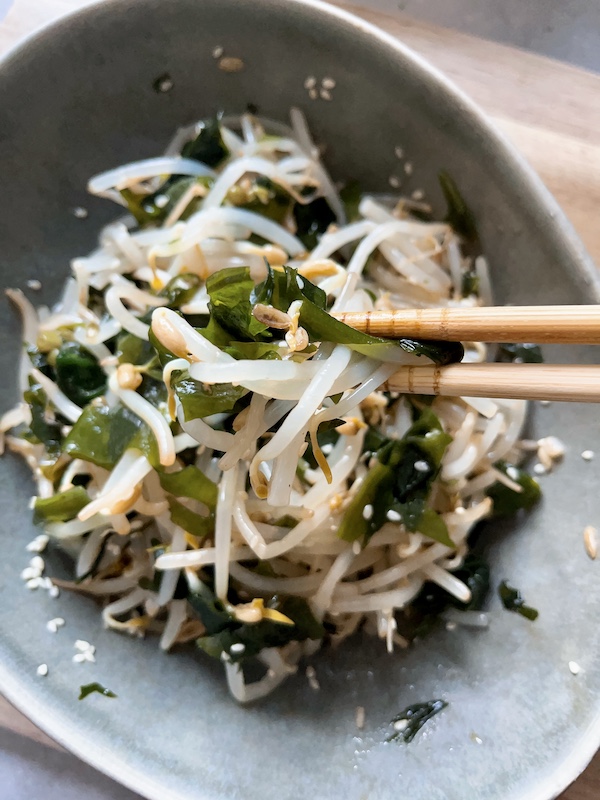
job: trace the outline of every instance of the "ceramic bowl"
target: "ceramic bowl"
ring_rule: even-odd
[[[24,546],[34,535],[28,503],[33,488],[24,464],[9,455],[0,461],[2,528],[0,568],[0,690],[49,734],[98,768],[153,800],[327,800],[398,800],[549,800],[578,775],[600,743],[600,584],[598,568],[584,553],[581,531],[600,514],[600,461],[583,462],[580,451],[600,448],[596,408],[555,404],[531,409],[530,435],[558,434],[569,447],[563,465],[542,479],[545,500],[533,514],[503,529],[490,527],[485,532],[494,586],[507,577],[541,613],[535,624],[503,610],[494,591],[490,602],[488,631],[439,630],[409,651],[387,656],[378,642],[358,638],[334,651],[326,648],[314,661],[321,689],[314,692],[301,672],[260,705],[242,709],[229,697],[219,664],[192,650],[164,656],[154,640],[140,641],[103,631],[94,603],[65,593],[55,600],[25,589],[19,575],[29,557]],[[53,302],[69,269],[69,260],[92,249],[100,227],[116,215],[113,206],[85,195],[87,177],[116,164],[161,153],[176,127],[221,110],[240,113],[251,103],[264,116],[285,120],[292,105],[303,109],[334,178],[356,178],[365,189],[382,191],[400,170],[405,191],[424,189],[440,213],[442,206],[436,175],[443,168],[454,176],[475,213],[500,303],[592,303],[599,297],[595,276],[579,241],[540,181],[465,96],[412,52],[364,22],[315,1],[282,0],[106,0],[69,17],[35,35],[9,55],[0,67],[1,284],[25,288],[30,278],[42,281],[35,302]],[[439,697],[450,703],[410,745],[385,742],[391,717],[407,705]],[[21,340],[16,319],[5,303],[0,319],[0,407],[5,410],[17,399],[16,362]],[[115,701],[96,695],[78,703],[78,686],[95,679],[110,686],[119,696]],[[304,85],[307,77],[335,79],[331,100],[311,100]],[[73,664],[73,642],[80,637],[97,645],[97,664]],[[212,52],[218,47],[244,65],[235,73],[222,71]],[[594,354],[580,347],[548,355],[576,362],[593,361]],[[57,635],[46,632],[45,621],[60,614],[67,624]],[[400,146],[414,169],[405,175],[394,150]],[[167,74],[173,85],[169,92],[155,91],[156,79]],[[355,728],[355,708],[367,711],[364,730]],[[48,554],[49,572],[61,570],[61,556]],[[50,665],[46,679],[35,675],[41,661]],[[78,205],[89,209],[85,220],[71,213]],[[571,659],[582,667],[577,677],[568,670]]]

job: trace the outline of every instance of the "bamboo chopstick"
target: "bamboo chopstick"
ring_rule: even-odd
[[[580,306],[528,306],[514,307],[434,308],[363,312],[345,312],[332,315],[357,330],[377,336],[392,338],[406,337],[452,341],[561,343],[566,344],[600,344],[600,305],[584,305]]]
[[[402,393],[515,399],[584,402],[600,402],[600,365],[573,365],[492,363],[459,363],[441,367],[431,366],[403,367],[389,378],[387,384],[388,390]]]

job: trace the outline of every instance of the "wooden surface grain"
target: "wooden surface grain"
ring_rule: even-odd
[[[593,258],[600,264],[600,227],[596,220],[596,211],[600,206],[600,92],[600,75],[533,54],[413,20],[345,6],[403,41],[448,75],[482,107],[532,164],[571,220]],[[87,5],[91,0],[16,0],[0,26],[0,56],[35,28],[67,12]],[[560,800],[598,800],[600,796],[600,756],[597,756],[582,776],[561,796]],[[52,746],[50,739],[0,697],[0,725]]]

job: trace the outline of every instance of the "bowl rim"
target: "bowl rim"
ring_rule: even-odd
[[[357,15],[361,9],[355,5],[356,14],[325,0],[260,0],[264,4],[279,5],[283,2],[314,11],[329,18],[333,25],[339,21],[371,37],[409,62],[428,79],[439,86],[453,99],[461,114],[470,119],[487,140],[491,142],[513,174],[520,175],[540,207],[553,221],[556,231],[571,254],[578,277],[592,295],[591,300],[600,304],[600,274],[573,226],[556,200],[533,168],[508,137],[497,128],[485,112],[443,72],[410,47],[374,24]],[[69,722],[43,704],[23,680],[0,660],[0,691],[11,703],[49,736],[83,761],[119,783],[151,800],[189,800],[189,795],[157,784],[146,776],[141,768],[135,768],[111,749],[97,743],[90,749]],[[570,751],[537,786],[513,800],[552,800],[567,788],[586,768],[600,747],[600,709],[595,720],[572,744]],[[90,0],[83,7],[72,9],[37,26],[11,45],[0,57],[0,72],[4,71],[23,52],[100,7],[126,6],[143,0]]]

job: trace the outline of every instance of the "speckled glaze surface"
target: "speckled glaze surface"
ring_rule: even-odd
[[[153,800],[327,800],[389,800],[408,793],[415,800],[549,800],[578,775],[600,743],[600,685],[599,568],[584,553],[581,531],[600,514],[600,459],[584,463],[580,451],[600,448],[596,407],[556,405],[531,409],[531,435],[558,434],[569,446],[563,466],[541,479],[546,497],[536,513],[508,527],[487,529],[494,585],[507,577],[541,613],[535,625],[503,610],[496,596],[491,598],[489,631],[441,630],[408,652],[388,657],[376,642],[359,639],[314,659],[322,691],[314,692],[300,673],[259,706],[240,708],[229,698],[219,665],[192,651],[163,656],[153,641],[136,641],[103,631],[94,603],[64,594],[57,600],[25,590],[18,574],[27,562],[26,544],[35,534],[26,503],[33,490],[25,467],[11,456],[0,460],[1,535],[0,584],[0,690],[51,735],[92,764]],[[367,189],[383,190],[400,168],[393,149],[401,145],[414,168],[412,178],[401,174],[405,190],[423,188],[441,210],[435,175],[443,167],[454,175],[475,211],[500,303],[594,302],[600,296],[593,271],[575,235],[537,179],[464,97],[422,61],[364,23],[317,3],[277,0],[108,0],[43,31],[11,54],[0,67],[0,153],[3,191],[0,203],[1,285],[25,287],[31,277],[43,282],[37,301],[53,302],[73,256],[90,251],[100,227],[116,214],[110,204],[85,197],[85,180],[96,171],[161,152],[176,127],[216,111],[239,112],[252,102],[264,116],[285,119],[292,104],[302,107],[334,177],[355,178]],[[390,718],[407,705],[438,697],[450,704],[409,746],[385,743]],[[20,344],[17,320],[3,300],[0,316],[0,409],[16,401],[15,362]],[[310,100],[303,85],[307,75],[336,80],[332,101]],[[73,641],[84,638],[97,645],[97,664],[72,664]],[[119,694],[115,701],[95,695],[78,704],[78,686],[97,679]],[[244,70],[232,75],[219,70],[211,52],[218,46],[244,61]],[[593,361],[592,350],[549,351],[552,360]],[[174,82],[170,93],[155,93],[153,81],[166,72]],[[60,614],[68,623],[57,635],[46,632],[45,621]],[[354,721],[358,704],[366,708],[366,727],[357,732]],[[63,558],[49,554],[50,571],[64,571]],[[77,219],[70,210],[81,204],[90,210],[87,220]],[[46,679],[35,676],[40,662],[50,665]],[[567,665],[576,660],[583,670],[573,677]]]

